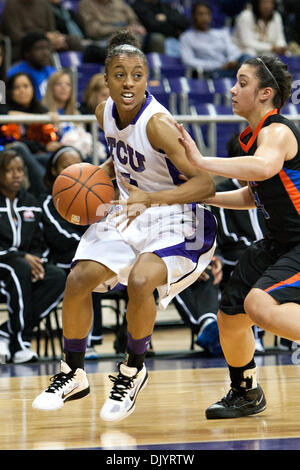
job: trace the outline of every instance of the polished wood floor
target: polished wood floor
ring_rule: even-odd
[[[266,394],[268,405],[267,410],[256,416],[234,420],[207,421],[204,414],[205,408],[218,399],[227,392],[229,383],[226,368],[158,370],[151,371],[148,386],[140,393],[135,412],[125,420],[118,423],[104,423],[99,416],[99,411],[111,387],[107,373],[89,373],[91,394],[83,399],[66,403],[61,410],[50,412],[35,411],[31,405],[33,398],[50,383],[47,376],[1,377],[0,382],[0,412],[1,416],[0,439],[0,450],[65,449],[90,449],[94,448],[113,449],[136,449],[140,446],[155,444],[175,444],[245,440],[255,440],[266,439],[300,437],[300,368],[294,365],[275,366],[267,365],[259,368],[259,380]]]
[[[104,423],[98,415],[112,385],[107,374],[113,371],[116,361],[95,361],[89,363],[88,375],[91,389],[90,395],[78,401],[68,402],[59,411],[45,412],[32,409],[32,402],[36,395],[49,385],[49,377],[58,371],[56,363],[50,363],[2,366],[0,377],[0,450],[116,449],[131,449],[148,448],[159,445],[176,449],[197,449],[200,442],[203,449],[213,444],[217,448],[225,443],[247,443],[246,449],[260,449],[262,442],[279,440],[278,449],[286,449],[284,442],[290,442],[289,447],[300,448],[300,367],[287,360],[285,366],[271,356],[256,359],[259,366],[258,378],[265,392],[268,404],[267,410],[256,416],[234,420],[207,421],[205,417],[205,409],[227,393],[229,385],[227,370],[220,361],[216,365],[213,359],[192,359],[187,356],[173,360],[155,359],[150,369],[148,386],[140,393],[134,414],[119,423]],[[153,342],[154,350],[173,350],[171,355],[190,347],[190,330],[182,328],[170,331],[165,329],[155,332]],[[104,354],[113,353],[113,334],[104,336],[104,344],[96,348]],[[272,337],[267,337],[267,341],[273,341]]]

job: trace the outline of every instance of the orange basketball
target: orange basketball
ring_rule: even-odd
[[[52,192],[54,206],[60,215],[69,222],[79,225],[88,225],[99,221],[106,215],[110,207],[109,203],[114,197],[114,188],[112,182],[103,169],[97,166],[87,163],[78,163],[68,167],[56,178]]]

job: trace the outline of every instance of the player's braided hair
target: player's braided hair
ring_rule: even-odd
[[[291,93],[292,79],[291,74],[289,73],[287,65],[282,62],[279,58],[271,56],[261,56],[256,58],[251,58],[245,61],[245,64],[251,65],[256,68],[256,74],[259,80],[259,88],[270,87],[274,89],[275,93],[273,100],[274,106],[280,110],[284,105],[288,99]]]
[[[107,49],[107,53],[105,63],[105,67],[106,73],[109,66],[114,57],[124,54],[131,56],[137,56],[141,58],[147,67],[147,60],[145,54],[141,51],[139,42],[135,36],[129,30],[123,29],[114,34],[110,39]]]

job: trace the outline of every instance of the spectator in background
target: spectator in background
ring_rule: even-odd
[[[66,277],[65,272],[47,261],[47,249],[40,224],[42,212],[41,208],[33,196],[26,191],[22,186],[24,178],[24,165],[22,159],[15,150],[4,150],[0,155],[0,200],[1,212],[0,243],[0,255],[1,265],[0,270],[1,292],[5,294],[7,300],[9,319],[0,328],[0,356],[5,357],[15,363],[29,362],[37,359],[37,354],[30,348],[33,330],[39,323],[41,319],[46,317],[62,298],[64,292]]]
[[[74,35],[65,35],[56,30],[55,18],[52,9],[52,7],[48,0],[6,0],[5,6],[1,17],[0,32],[10,38],[12,45],[12,61],[15,62],[21,59],[20,50],[21,39],[27,34],[32,31],[38,31],[45,34],[48,38],[54,51],[69,50],[76,50],[81,48],[81,38]]]
[[[43,209],[42,220],[44,228],[45,238],[47,245],[50,249],[49,258],[53,264],[65,270],[67,275],[70,270],[72,261],[80,239],[88,227],[72,224],[60,216],[54,206],[52,195],[52,189],[56,178],[64,169],[73,164],[82,163],[83,159],[79,151],[73,147],[69,146],[63,146],[51,155],[47,163],[44,183],[47,190],[44,194],[40,196],[40,201]],[[93,326],[88,339],[88,347],[86,353],[86,359],[95,359],[99,358],[99,354],[94,350],[93,346],[102,343],[102,324],[101,301],[101,294],[92,292],[93,310]]]
[[[69,71],[66,68],[53,73],[49,80],[43,103],[52,114],[56,112],[56,115],[75,115],[80,114],[77,104],[73,81]],[[59,141],[62,145],[72,145],[81,152],[85,160],[92,155],[92,137],[90,133],[85,130],[84,125],[80,123],[76,124],[71,122],[61,122],[57,125],[58,129]],[[106,159],[106,151],[102,144],[98,142],[97,150],[99,159]]]
[[[80,113],[88,115],[91,114],[95,114],[95,110],[98,104],[99,104],[107,99],[109,95],[109,90],[106,83],[104,74],[100,73],[94,75],[90,80],[83,94],[83,100],[79,108]],[[99,141],[103,146],[105,148],[106,154],[102,156],[101,161],[103,161],[107,158],[108,154],[108,149],[107,144],[103,130],[98,126],[98,137]],[[86,124],[86,130],[91,133],[91,126]]]
[[[243,52],[252,56],[263,55],[281,55],[285,54],[287,47],[281,14],[276,9],[276,4],[275,0],[252,0],[252,8],[243,10],[236,18],[233,36],[234,41]]]
[[[165,53],[171,55],[179,55],[179,46],[178,37],[189,27],[189,22],[185,15],[180,13],[175,7],[168,3],[158,0],[136,0],[132,6],[137,16],[147,31],[147,35],[145,40],[144,47],[145,52],[156,52]]]
[[[49,40],[43,33],[37,32],[32,32],[22,38],[21,45],[21,53],[23,60],[19,63],[11,67],[8,71],[8,78],[20,72],[26,73],[30,75],[34,84],[35,91],[37,100],[41,100],[45,93],[47,84],[49,78],[56,70],[51,64],[51,46]]]
[[[80,0],[78,8],[78,13],[83,23],[87,37],[93,40],[94,44],[85,50],[84,59],[85,62],[97,62],[104,63],[108,41],[111,35],[120,29],[126,27],[137,35],[142,46],[146,34],[146,30],[140,23],[133,9],[123,0]]]
[[[82,23],[78,14],[72,9],[68,9],[63,5],[61,0],[47,0],[50,2],[53,13],[54,14],[56,30],[62,34],[66,36],[74,36],[81,39],[81,40],[85,38],[85,34],[84,27]]]
[[[43,114],[48,113],[48,109],[39,102],[36,98],[33,83],[30,75],[20,72],[10,77],[6,84],[6,106],[8,114]],[[42,177],[45,171],[44,167],[48,157],[48,153],[53,151],[62,145],[58,141],[56,130],[52,124],[37,124],[33,123],[31,124],[18,125],[20,135],[18,139],[26,145],[34,156],[35,162],[35,170],[38,170]],[[29,163],[26,157],[26,165]],[[51,120],[53,118],[49,112]],[[36,182],[33,183],[36,187]]]
[[[1,143],[4,144],[11,142],[10,146],[17,150],[21,155],[28,170],[29,181],[30,185],[30,191],[37,196],[44,188],[42,181],[45,170],[44,164],[47,157],[47,152],[51,152],[60,145],[57,141],[57,137],[53,125],[49,124],[11,124],[0,126],[0,133]],[[6,104],[1,106],[0,114],[18,115],[23,114],[27,115],[34,114],[45,114],[49,110],[37,100],[35,94],[34,86],[30,75],[20,72],[10,77],[6,83]]]
[[[231,77],[235,76],[238,66],[245,59],[240,50],[233,42],[229,32],[226,28],[211,28],[212,18],[212,12],[209,3],[202,1],[194,4],[192,10],[192,19],[193,27],[189,30],[184,32],[180,37],[180,52],[182,62],[199,73],[211,78],[227,77]]]

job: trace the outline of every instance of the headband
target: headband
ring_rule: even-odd
[[[52,161],[52,165],[53,167],[56,163],[59,157],[64,153],[70,151],[77,153],[78,153],[79,156],[80,154],[79,150],[78,152],[74,147],[69,146],[65,146],[58,150],[54,157]]]
[[[279,91],[280,91],[280,88],[277,81],[271,71],[266,65],[263,60],[259,57],[256,57],[256,59],[257,61],[262,63],[265,69],[271,77],[274,82],[276,85]]]

